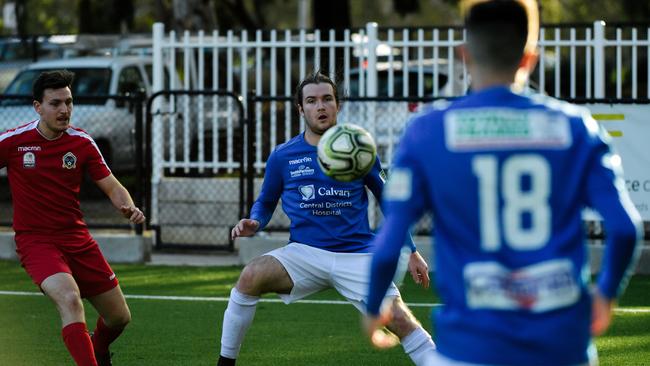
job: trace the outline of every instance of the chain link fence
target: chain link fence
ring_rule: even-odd
[[[153,95],[148,101],[147,122],[147,161],[151,162],[148,180],[151,184],[151,191],[147,193],[150,227],[156,231],[156,248],[166,248],[234,250],[230,237],[230,230],[243,215],[243,189],[245,140],[243,131],[246,122],[243,103],[238,96],[232,93],[219,91],[163,91]]]

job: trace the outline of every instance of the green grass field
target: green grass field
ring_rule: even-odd
[[[114,265],[131,309],[133,320],[125,332],[112,346],[115,365],[214,365],[218,354],[222,315],[227,302],[215,298],[227,296],[240,271],[238,267],[217,268],[148,266],[140,265]],[[274,302],[262,302],[258,306],[255,320],[247,335],[238,364],[243,365],[410,365],[409,360],[399,347],[382,353],[370,347],[361,333],[359,313],[350,305],[297,303],[290,305]],[[17,262],[0,261],[0,365],[24,366],[72,365],[61,339],[58,314],[49,300],[41,295],[14,295],[5,292],[38,292]],[[622,311],[617,311],[614,323],[606,335],[597,340],[601,365],[650,365],[650,276],[635,276],[620,304]],[[408,279],[401,289],[408,303],[434,303],[438,300],[433,293],[418,288]],[[428,307],[413,307],[414,312],[428,330],[430,326]],[[148,295],[178,297],[209,297],[213,299],[148,299],[129,295]],[[335,292],[327,291],[309,299],[341,300]],[[87,304],[87,320],[92,331],[96,317],[94,310]]]

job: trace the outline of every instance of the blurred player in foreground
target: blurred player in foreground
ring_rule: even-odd
[[[463,1],[467,39],[462,51],[472,79],[472,93],[442,109],[434,109],[418,117],[409,125],[401,143],[383,195],[386,219],[373,244],[374,252],[365,328],[378,346],[391,345],[375,335],[380,325],[380,304],[394,272],[402,241],[410,225],[426,211],[433,212],[435,219],[435,251],[436,285],[444,306],[434,311],[437,351],[431,353],[428,365],[584,365],[597,362],[591,338],[603,333],[609,325],[615,300],[623,291],[635,260],[635,252],[641,235],[640,218],[627,193],[622,177],[620,157],[611,151],[607,134],[594,120],[586,109],[543,96],[530,96],[519,93],[524,81],[536,62],[536,43],[539,27],[536,1],[531,0]],[[581,212],[588,206],[599,212],[604,220],[607,241],[601,273],[594,288],[590,286],[590,271]]]
[[[115,275],[89,233],[80,209],[79,190],[86,171],[124,217],[137,224],[144,222],[145,216],[134,204],[128,192],[111,173],[94,141],[86,132],[70,125],[73,106],[71,88],[74,74],[64,70],[41,73],[33,85],[33,106],[41,118],[0,134],[0,168],[7,167],[14,208],[13,227],[15,232],[16,250],[22,265],[35,283],[55,304],[62,320],[62,337],[69,352],[77,365],[111,365],[109,345],[118,337],[132,317]],[[86,298],[100,314],[91,340],[86,324],[82,298]]]
[[[364,311],[368,285],[368,270],[371,258],[369,245],[373,236],[369,227],[367,212],[368,207],[367,186],[379,200],[383,185],[379,160],[365,177],[348,183],[339,182],[325,175],[317,164],[317,144],[325,131],[336,124],[339,107],[339,100],[335,83],[324,74],[314,73],[301,82],[296,91],[296,105],[305,122],[305,132],[277,147],[268,158],[262,190],[252,208],[250,218],[241,220],[232,230],[232,238],[252,236],[269,222],[280,197],[284,211],[291,221],[289,244],[255,259],[244,268],[236,285],[232,290],[227,308],[224,315],[219,365],[234,365],[246,332],[253,320],[257,303],[263,293],[277,293],[287,304],[329,288],[334,288],[357,308]],[[421,365],[420,356],[435,348],[430,336],[415,319],[401,299],[398,289],[390,282],[387,297],[392,299],[392,321],[387,327],[401,339],[405,351],[417,365]],[[411,252],[408,265],[413,278],[426,288],[429,282],[428,267],[411,241]],[[402,238],[399,243],[400,249],[405,242]]]

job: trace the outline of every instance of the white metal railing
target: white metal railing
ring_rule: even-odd
[[[375,23],[368,23],[363,29],[342,31],[339,38],[335,31],[279,30],[249,32],[245,30],[191,34],[185,30],[180,38],[174,31],[166,32],[161,22],[153,25],[154,92],[164,89],[165,69],[178,71],[179,77],[169,76],[170,89],[213,90],[217,89],[235,92],[245,97],[250,92],[257,96],[292,96],[295,86],[310,72],[322,68],[341,85],[348,96],[457,96],[465,93],[469,80],[466,69],[454,52],[455,47],[464,41],[464,31],[460,27],[409,29],[382,29]],[[590,26],[546,26],[541,29],[539,42],[540,58],[536,72],[532,75],[531,86],[558,98],[604,98],[649,99],[650,92],[650,27],[606,26],[603,21],[596,21]],[[233,171],[239,164],[235,159],[235,130],[244,124],[235,117],[232,101],[222,102],[217,96],[192,99],[168,100],[164,109],[180,112],[177,119],[154,115],[153,135],[153,183],[159,182],[165,168],[188,170],[190,166],[213,171]],[[256,109],[255,127],[256,135],[254,167],[260,170],[265,166],[264,158],[276,145],[289,139],[295,131],[296,123],[292,104],[286,100],[244,107]],[[353,115],[351,106],[345,117],[367,127],[371,132],[388,134],[386,150],[390,155],[395,138],[408,117],[408,113],[396,115],[384,121],[376,101],[361,108],[363,114]],[[197,161],[190,161],[191,130],[197,132],[198,148]],[[212,157],[205,160],[202,152],[212,143]],[[269,131],[269,143],[262,142],[264,128]],[[154,113],[164,107],[158,100],[154,105]],[[169,140],[167,145],[161,140],[167,130]],[[645,77],[641,73],[643,56],[645,56]],[[212,130],[211,138],[205,136],[202,130]],[[175,131],[183,131],[181,136],[174,136]]]

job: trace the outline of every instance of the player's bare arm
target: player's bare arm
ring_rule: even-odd
[[[231,237],[233,240],[238,237],[249,237],[254,235],[258,230],[260,225],[259,221],[252,219],[243,219],[231,230]]]
[[[612,318],[612,311],[615,305],[615,301],[607,298],[601,294],[599,290],[595,289],[593,296],[592,311],[591,333],[595,336],[600,336],[608,329]]]
[[[114,207],[120,211],[125,218],[136,224],[142,224],[145,220],[145,216],[140,209],[136,207],[127,189],[111,174],[110,175],[96,182],[98,186],[110,199]]]
[[[414,281],[418,284],[425,288],[428,288],[430,283],[429,271],[428,266],[426,262],[420,254],[420,253],[416,251],[411,254],[409,258],[408,269]]]

